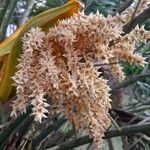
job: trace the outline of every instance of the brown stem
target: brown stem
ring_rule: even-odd
[[[121,14],[121,13],[127,9],[133,2],[133,0],[129,0],[126,2],[120,7],[119,8],[113,15],[113,16],[117,13]]]
[[[118,85],[113,87],[111,91],[112,92],[116,91],[116,90],[121,88],[126,87],[131,84],[135,83],[136,81],[141,80],[147,77],[150,77],[150,73],[143,73],[138,75],[137,75],[127,79],[122,82]]]
[[[138,2],[133,13],[131,17],[131,23],[132,21],[135,17],[137,11],[141,2],[141,0],[138,0]]]
[[[120,130],[116,130],[108,131],[105,133],[105,137],[103,138],[107,138],[105,139],[118,136],[127,135],[129,135],[137,133],[142,132],[150,131],[150,123],[147,123],[143,125],[134,125],[123,127],[120,128]],[[75,140],[76,139],[65,142],[60,145],[53,148],[53,149],[58,150],[66,150],[80,146],[88,143],[92,142],[92,140],[93,139],[89,138],[89,136],[85,136],[81,137]]]
[[[105,66],[114,64],[118,64],[118,62],[113,62],[109,63],[102,63],[104,64],[96,63],[95,62],[94,67]]]
[[[123,28],[124,33],[129,33],[132,29],[136,27],[137,24],[140,24],[144,22],[150,18],[150,14],[149,16],[150,12],[150,7],[146,9],[140,14],[136,17],[130,22],[126,24]]]
[[[111,139],[107,139],[109,150],[114,150],[113,144]]]

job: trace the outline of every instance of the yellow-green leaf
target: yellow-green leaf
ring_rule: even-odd
[[[25,25],[26,24],[23,25],[16,30],[16,31],[5,40],[0,44],[0,57],[1,57],[11,52],[9,51],[11,50],[14,43],[19,34],[22,30]]]

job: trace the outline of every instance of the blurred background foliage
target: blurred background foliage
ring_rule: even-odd
[[[45,149],[58,149],[54,147],[70,139],[73,139],[79,137],[85,133],[76,133],[72,126],[70,126],[62,116],[58,114],[54,115],[53,117],[46,120],[41,124],[35,123],[32,116],[28,115],[31,110],[27,110],[27,114],[20,115],[16,120],[9,118],[10,111],[9,102],[4,106],[0,106],[1,113],[0,124],[0,149],[16,149],[20,150],[29,149],[36,149],[40,150]],[[134,82],[130,82],[122,91],[123,95],[122,106],[119,110],[112,110],[110,113],[114,122],[111,129],[116,129],[116,124],[119,126],[124,126],[128,125],[137,124],[140,122],[150,122],[150,77],[142,77]],[[28,20],[33,16],[48,9],[56,7],[62,5],[68,1],[66,0],[0,0],[0,40],[1,42],[7,37],[11,34],[22,24]],[[121,136],[117,138],[110,139],[105,141],[104,149],[115,150],[150,150],[150,131],[149,131],[145,133],[134,134],[131,136]],[[97,10],[105,16],[112,15],[128,0],[81,0],[79,1],[85,5],[84,9],[86,14],[93,12],[94,14]],[[126,79],[131,79],[140,74],[147,73],[150,71],[150,41],[145,44],[141,43],[136,43],[136,47],[135,52],[138,52],[145,56],[148,63],[144,68],[134,65],[126,64],[122,63],[123,69],[127,77]],[[141,24],[145,25],[145,29],[150,30],[150,21],[149,19]],[[75,149],[90,149],[89,143],[87,145]]]

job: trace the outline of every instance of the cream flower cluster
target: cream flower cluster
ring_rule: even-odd
[[[102,138],[106,129],[110,126],[111,122],[108,116],[108,112],[111,107],[110,102],[111,101],[109,93],[110,89],[107,82],[102,73],[97,71],[102,67],[95,67],[95,64],[108,64],[110,73],[122,80],[124,77],[123,73],[119,64],[114,62],[119,62],[120,60],[141,65],[145,63],[144,58],[138,54],[133,53],[135,42],[138,40],[144,41],[150,38],[150,33],[142,28],[137,27],[129,34],[121,36],[122,32],[123,23],[119,21],[120,17],[117,16],[113,17],[110,16],[106,18],[97,12],[96,14],[91,14],[87,16],[83,13],[79,13],[66,20],[60,21],[45,34],[40,28],[33,29],[24,35],[23,41],[23,53],[19,59],[18,70],[13,78],[16,87],[17,95],[17,99],[13,103],[13,110],[11,114],[16,116],[18,112],[25,112],[27,106],[31,104],[32,106],[32,115],[34,115],[36,120],[41,122],[43,118],[47,118],[46,114],[52,115],[53,112],[63,112],[70,122],[74,124],[77,130],[81,128],[86,130],[100,147],[102,144]],[[47,100],[44,96],[48,95],[52,100]]]

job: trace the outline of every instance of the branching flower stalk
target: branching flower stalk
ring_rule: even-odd
[[[108,67],[107,71],[117,77],[119,81],[124,79],[124,75],[119,64],[113,63],[114,62],[124,61],[129,63],[133,63],[144,66],[145,62],[144,58],[138,54],[133,53],[136,41],[139,40],[143,42],[150,38],[150,32],[144,30],[144,27],[137,27],[130,33],[122,36],[122,30],[126,16],[125,14],[113,17],[109,16],[106,18],[98,12],[95,14],[91,14],[87,16],[83,12],[79,12],[68,19],[60,21],[45,34],[40,28],[33,28],[23,37],[23,53],[20,58],[17,66],[18,70],[13,78],[14,79],[17,93],[17,100],[13,102],[13,110],[11,114],[12,116],[16,116],[18,112],[25,112],[27,105],[33,105],[32,113],[35,117],[35,120],[41,122],[42,118],[46,118],[48,112],[50,116],[55,112],[63,112],[70,122],[74,124],[76,129],[85,129],[93,139],[99,148],[102,146],[102,138],[106,129],[110,126],[111,122],[108,116],[108,111],[111,107],[110,102],[111,101],[109,92],[110,90],[107,80],[101,72],[97,71],[102,66],[96,67],[93,65],[98,63],[103,64],[109,64],[104,67]],[[51,96],[51,102],[46,99],[45,95]]]
[[[148,0],[134,0],[131,6],[126,9],[122,14],[121,17],[123,22],[126,23],[131,21],[137,16],[141,13],[147,8],[148,8],[149,4],[150,6],[150,1]]]

